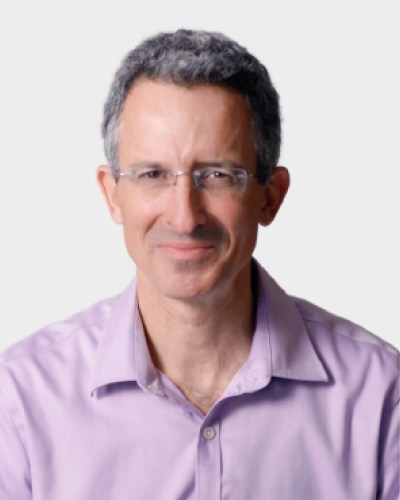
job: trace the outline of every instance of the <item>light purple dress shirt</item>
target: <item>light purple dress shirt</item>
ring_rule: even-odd
[[[0,360],[0,500],[217,500],[358,500],[377,499],[396,500],[399,496],[399,358],[396,350],[359,327],[304,301],[287,296],[265,272],[260,269],[257,323],[249,359],[234,377],[221,398],[205,416],[191,404],[168,378],[156,370],[151,360],[136,303],[135,283],[119,296],[102,302],[68,320],[48,327],[8,350]]]

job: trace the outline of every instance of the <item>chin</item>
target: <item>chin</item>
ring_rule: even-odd
[[[167,298],[185,301],[192,301],[208,299],[217,295],[228,288],[233,285],[231,274],[227,274],[227,270],[223,264],[208,261],[200,259],[183,261],[165,262],[150,269],[143,269],[140,274],[142,282],[147,282],[146,288],[150,288],[158,294]]]
[[[197,268],[189,265],[178,272],[165,269],[163,273],[159,273],[158,276],[149,277],[151,286],[158,291],[159,295],[173,299],[185,301],[194,301],[214,295],[221,280],[220,272],[219,274],[216,269]]]
[[[208,286],[204,283],[200,283],[198,279],[177,279],[167,283],[158,283],[157,288],[162,295],[171,299],[186,301],[191,301],[202,298],[212,292],[212,286]]]

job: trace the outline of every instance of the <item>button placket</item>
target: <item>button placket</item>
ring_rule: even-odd
[[[212,424],[200,429],[198,444],[197,455],[196,482],[196,488],[197,492],[196,499],[199,500],[220,499],[221,491],[221,455],[220,430],[218,421],[214,421]]]

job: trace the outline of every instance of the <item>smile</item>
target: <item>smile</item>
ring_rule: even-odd
[[[183,259],[189,259],[187,260],[202,258],[216,248],[215,246],[210,244],[188,243],[180,243],[168,243],[159,245],[159,249],[163,252],[170,256],[174,258]]]

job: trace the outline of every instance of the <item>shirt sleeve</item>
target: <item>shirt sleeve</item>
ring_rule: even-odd
[[[382,419],[381,446],[379,461],[379,486],[377,500],[396,500],[400,499],[400,401],[398,400],[396,404],[389,409]]]
[[[32,500],[30,480],[30,472],[29,463],[22,443],[11,417],[3,406],[0,398],[0,494],[0,499],[5,500]]]

